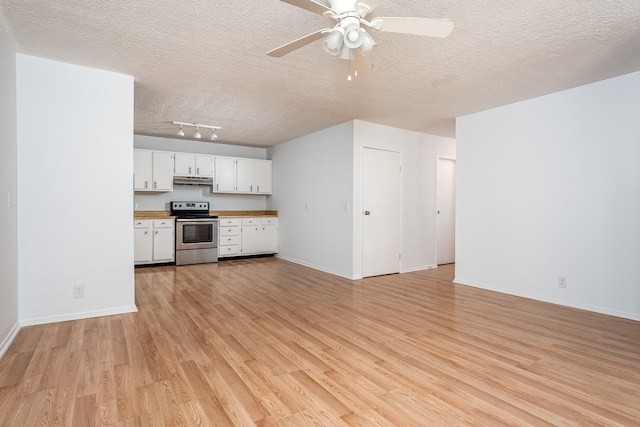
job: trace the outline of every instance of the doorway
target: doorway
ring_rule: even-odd
[[[436,204],[436,261],[437,265],[450,264],[455,262],[455,177],[456,163],[455,159],[445,158],[437,158],[437,165]]]
[[[368,148],[363,148],[363,201],[362,268],[362,276],[366,277],[396,273],[400,272],[401,220],[401,160],[399,152]]]

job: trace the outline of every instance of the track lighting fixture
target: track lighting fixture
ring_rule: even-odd
[[[212,133],[210,139],[213,140],[218,140],[218,135],[216,134],[216,130],[220,130],[222,127],[200,124],[194,124],[190,123],[173,121],[173,125],[179,125],[180,127],[177,133],[178,136],[182,137],[186,136],[182,126],[189,127],[195,127],[196,129],[195,133],[192,137],[196,139],[201,139],[202,135],[199,129],[202,128],[207,129],[211,129]]]

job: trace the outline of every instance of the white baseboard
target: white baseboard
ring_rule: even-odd
[[[9,333],[2,341],[0,344],[0,359],[1,359],[12,343],[20,329],[20,325],[17,321]]]
[[[403,269],[399,272],[402,273],[406,273],[420,271],[437,268],[438,267],[437,264],[434,264],[430,265],[414,267],[409,269]]]
[[[30,326],[67,321],[114,315],[137,312],[137,308],[134,304],[133,306],[120,307],[104,310],[99,310],[75,313],[53,316],[25,319],[20,319],[20,326]]]
[[[317,270],[330,274],[351,280],[356,280],[362,277],[356,277],[352,276],[339,272],[328,269],[312,264],[304,262],[300,260],[282,256],[278,254],[277,258],[294,263]]]
[[[307,267],[351,280],[358,280],[363,278],[362,275],[355,275],[351,276],[346,274],[328,269],[312,264],[305,262],[292,258],[279,255],[275,257]],[[400,274],[436,268],[438,267],[436,263],[431,265],[421,266],[415,267],[408,269],[404,269],[399,272]]]
[[[559,305],[567,307],[579,309],[626,319],[640,321],[640,316],[636,313],[630,313],[612,309],[605,307],[594,306],[585,304],[569,302],[526,292],[515,292],[512,290],[488,285],[456,278],[452,282],[459,284],[477,288],[501,293]]]

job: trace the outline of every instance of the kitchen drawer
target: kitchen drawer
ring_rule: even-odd
[[[221,246],[217,249],[219,249],[219,257],[223,257],[236,256],[240,255],[240,246],[238,245],[234,245],[230,246]]]
[[[263,225],[277,225],[278,223],[278,218],[270,217],[268,218],[261,218],[260,220],[260,224]]]
[[[239,245],[240,243],[240,236],[221,236],[219,240],[219,244],[220,246]]]
[[[238,218],[221,218],[220,217],[219,222],[220,227],[231,226],[238,226],[241,224],[241,220]]]
[[[134,228],[150,228],[152,224],[152,221],[150,220],[134,220]]]
[[[259,221],[259,219],[255,218],[246,218],[242,219],[242,226],[245,226],[258,225]]]
[[[240,228],[238,227],[230,227],[226,226],[228,227],[223,227],[219,228],[219,235],[222,236],[228,236],[239,235],[240,233]]]
[[[173,228],[174,226],[174,220],[172,219],[163,219],[161,220],[153,220],[153,228]]]

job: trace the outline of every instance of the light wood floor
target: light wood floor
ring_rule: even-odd
[[[136,269],[137,313],[23,328],[0,363],[0,426],[259,426],[640,426],[640,323],[452,284],[453,265],[420,272],[350,281],[273,258],[193,266]]]

